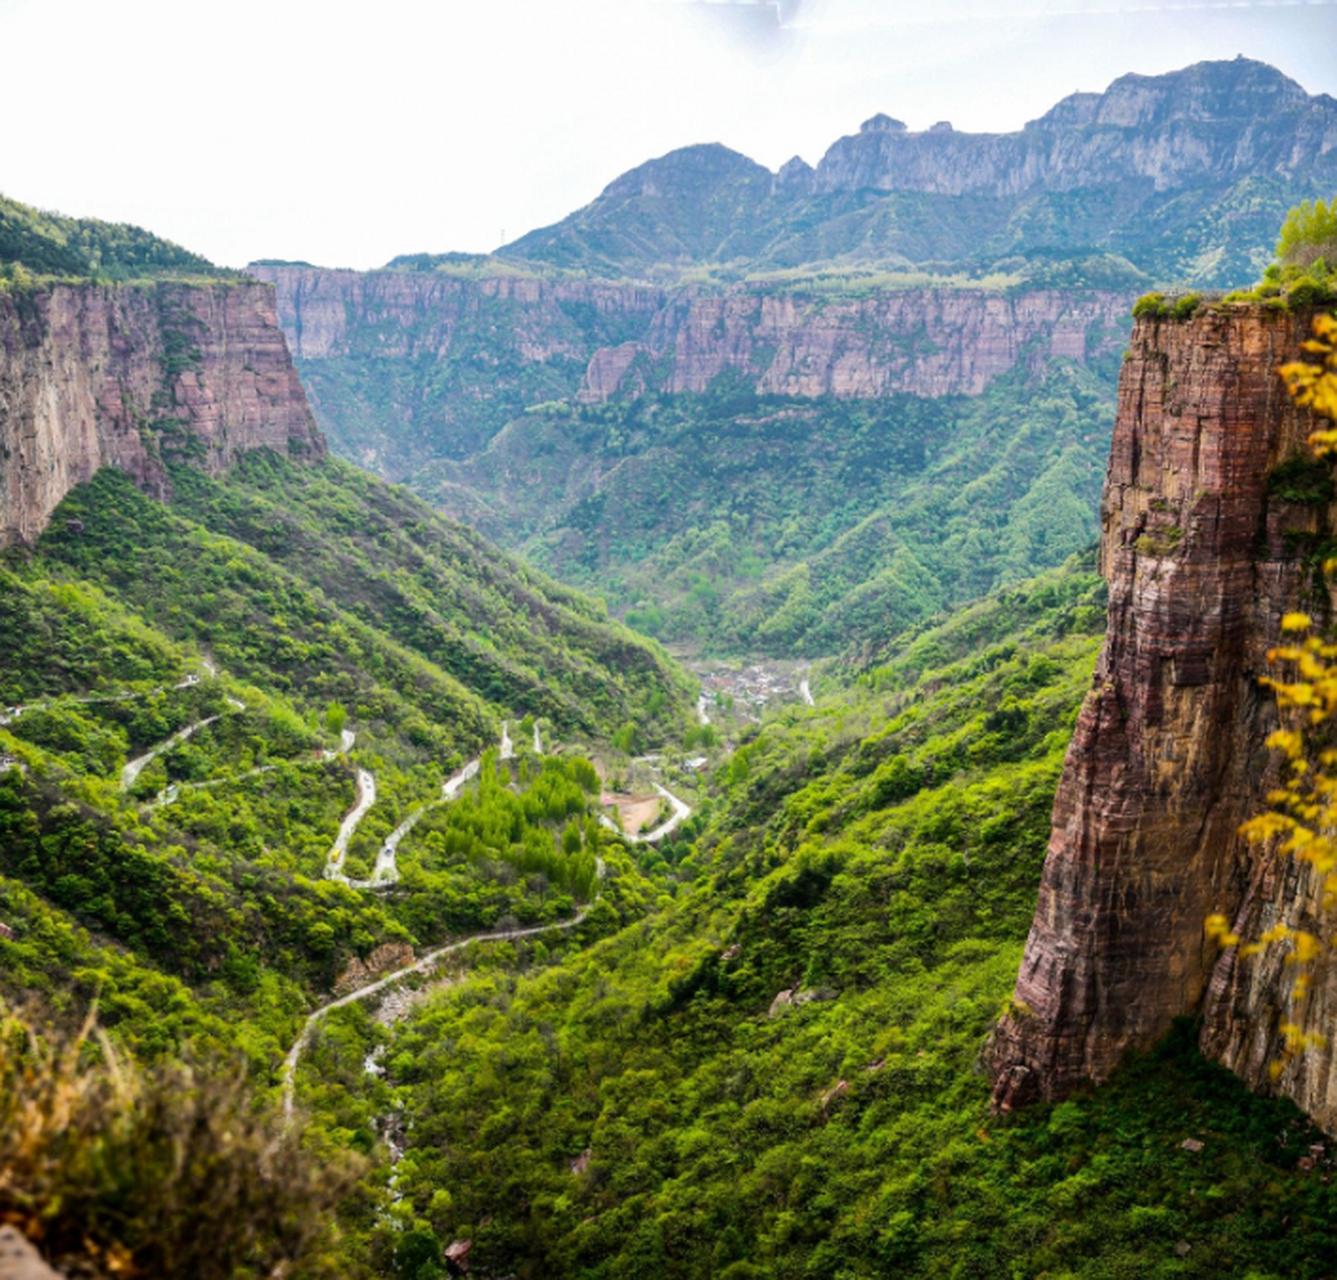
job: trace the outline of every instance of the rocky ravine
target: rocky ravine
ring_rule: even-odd
[[[0,546],[36,540],[65,493],[107,464],[119,468],[156,496],[167,496],[164,460],[178,455],[215,474],[245,451],[265,446],[295,457],[318,458],[325,450],[276,321],[272,289],[250,281],[186,284],[177,282],[122,286],[61,282],[30,293],[0,292]]]
[[[1290,983],[1280,977],[1281,957],[1239,962],[1204,938],[1204,918],[1222,912],[1248,937],[1277,921],[1312,925],[1317,887],[1288,860],[1242,841],[1239,824],[1262,808],[1278,773],[1264,742],[1277,721],[1274,701],[1258,685],[1283,612],[1312,602],[1303,557],[1327,531],[1337,510],[1282,501],[1268,493],[1268,470],[1302,450],[1316,421],[1290,403],[1274,370],[1298,353],[1312,318],[1240,306],[1185,322],[1139,321],[1120,383],[1118,415],[1103,502],[1102,566],[1111,587],[1107,641],[1067,757],[1035,916],[1010,1012],[999,1025],[990,1050],[996,1102],[1005,1107],[1064,1096],[1083,1078],[1105,1079],[1127,1051],[1151,1046],[1179,1015],[1203,1015],[1202,1048],[1257,1088],[1267,1085],[1269,1063],[1281,1053],[1276,1023]],[[1290,1063],[1277,1085],[1331,1132],[1337,1132],[1336,1046]],[[1322,967],[1301,1016],[1306,1026],[1330,1028],[1337,1010],[1337,967]]]

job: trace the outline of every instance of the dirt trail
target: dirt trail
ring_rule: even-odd
[[[657,841],[672,833],[680,825],[690,817],[692,813],[690,806],[656,782],[654,788],[662,798],[668,801],[673,810],[671,816],[658,826],[647,832],[634,834],[621,832],[617,825],[605,814],[600,814],[600,822],[609,829],[620,832],[630,843],[649,843]]]

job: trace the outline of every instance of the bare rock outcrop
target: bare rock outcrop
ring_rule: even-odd
[[[0,1280],[63,1280],[63,1276],[48,1265],[34,1246],[13,1225],[0,1226]]]
[[[276,320],[272,289],[249,281],[190,284],[175,282],[121,286],[61,282],[38,290],[0,292],[0,546],[36,540],[65,493],[109,464],[123,470],[151,494],[167,496],[166,460],[178,456],[214,474],[226,468],[242,452],[264,446],[290,456],[313,459],[324,455],[325,443],[315,424]]]
[[[999,199],[1035,190],[1072,191],[1112,183],[1123,183],[1124,197],[1202,184],[1234,182],[1251,173],[1332,175],[1337,154],[1337,102],[1325,94],[1309,96],[1301,86],[1268,65],[1240,57],[1232,61],[1204,62],[1162,75],[1124,75],[1102,93],[1074,93],[1019,132],[1003,134],[956,133],[944,122],[917,133],[882,115],[864,124],[858,132],[834,143],[817,166],[812,186],[826,193],[866,190],[985,194]]]
[[[1290,402],[1275,371],[1307,338],[1311,317],[1247,306],[1201,310],[1190,322],[1138,321],[1120,383],[1118,414],[1103,502],[1102,567],[1110,586],[1109,633],[1065,763],[1040,893],[1011,1011],[998,1026],[989,1052],[997,1106],[1063,1097],[1082,1079],[1104,1080],[1128,1050],[1151,1047],[1180,1015],[1204,1015],[1203,1048],[1256,1087],[1267,1083],[1267,1064],[1280,1054],[1276,1018],[1288,988],[1275,961],[1240,962],[1204,937],[1205,917],[1220,912],[1253,935],[1279,916],[1294,924],[1313,917],[1317,889],[1299,867],[1240,838],[1239,824],[1262,808],[1277,772],[1264,742],[1277,721],[1274,700],[1258,685],[1283,615],[1313,592],[1306,557],[1326,534],[1333,511],[1268,482],[1274,467],[1303,451],[1316,419]],[[1337,1131],[1337,1084],[1331,1047],[1290,1065],[1278,1085],[1330,1131]],[[1337,970],[1320,971],[1304,1017],[1330,1023],[1337,1006]]]
[[[372,951],[365,960],[354,956],[337,978],[334,987],[335,996],[340,996],[361,988],[379,976],[405,968],[413,964],[416,957],[413,947],[407,943],[383,943]]]

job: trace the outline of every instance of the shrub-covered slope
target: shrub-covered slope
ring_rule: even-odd
[[[527,751],[536,721],[547,738],[599,742],[629,724],[655,739],[685,723],[687,680],[647,643],[602,618],[596,606],[493,551],[406,496],[337,464],[306,468],[257,453],[222,480],[177,468],[172,507],[144,496],[116,471],[105,471],[66,498],[34,554],[11,552],[0,567],[0,913],[13,936],[1,937],[0,994],[78,1011],[100,991],[103,1017],[132,1043],[159,1050],[199,1038],[243,1043],[266,1070],[275,1064],[308,1000],[329,988],[339,970],[385,943],[419,945],[505,917],[558,918],[592,891],[596,778],[587,765],[529,756],[523,764],[484,755],[481,779],[459,794],[459,815],[427,818],[402,839],[393,892],[368,892],[326,877],[340,823],[375,788],[340,864],[345,880],[367,880],[392,829],[442,798],[442,784],[457,767],[495,745],[506,717]],[[516,808],[471,794],[516,771],[515,791],[535,797]]]
[[[1113,413],[1113,359],[1085,367],[1059,362],[1040,381],[1018,368],[977,397],[892,396],[873,402],[761,398],[748,388],[726,384],[702,396],[649,396],[608,405],[542,407],[514,421],[468,464],[440,463],[414,478],[420,490],[563,579],[600,594],[635,627],[668,640],[720,651],[808,656],[873,645],[925,618],[1059,563],[1092,540]]]
[[[678,897],[666,911],[538,973],[483,967],[463,986],[422,1006],[393,1034],[348,1028],[350,1055],[380,1040],[407,1124],[397,1183],[422,1240],[468,1238],[482,1272],[528,1276],[1001,1276],[1324,1275],[1333,1190],[1296,1166],[1313,1136],[1294,1109],[1257,1100],[1177,1039],[1099,1092],[1007,1122],[991,1118],[977,1062],[984,1037],[1010,989],[1033,907],[1062,753],[1088,681],[1103,622],[1102,588],[1089,571],[1073,567],[925,629],[864,676],[858,698],[786,715],[754,734],[716,774],[716,812],[694,840],[667,849]]]
[[[226,274],[202,257],[135,226],[47,213],[0,195],[0,280],[14,275],[15,264],[35,276],[88,277],[115,281],[177,275],[193,276]]]
[[[563,731],[613,729],[632,719],[665,730],[688,693],[685,677],[651,644],[607,619],[599,605],[499,553],[470,531],[440,517],[411,496],[336,461],[306,468],[263,452],[245,456],[224,480],[214,480],[186,466],[173,469],[170,507],[146,499],[116,472],[106,471],[64,503],[42,545],[43,556],[106,586],[148,617],[171,623],[180,636],[211,647],[238,677],[264,672],[283,684],[308,682],[310,692],[348,700],[373,671],[398,691],[406,714],[433,704],[476,734],[488,734],[500,711],[547,716]]]

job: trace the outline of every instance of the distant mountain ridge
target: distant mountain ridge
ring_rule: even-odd
[[[1156,76],[1124,75],[1103,92],[1074,94],[1012,134],[960,134],[943,120],[918,133],[884,113],[833,145],[815,168],[795,157],[776,173],[717,143],[683,148],[619,175],[591,205],[488,256],[412,254],[370,273],[253,263],[251,273],[276,285],[277,310],[316,414],[335,451],[398,481],[575,586],[600,592],[617,615],[669,641],[797,657],[834,652],[1056,563],[1094,537],[1098,483],[1109,436],[1117,364],[1134,298],[1152,287],[1248,286],[1261,275],[1290,206],[1337,190],[1337,100],[1308,92],[1274,68],[1241,57]]]
[[[814,169],[796,156],[776,173],[719,144],[684,147],[620,175],[589,205],[550,227],[535,230],[497,252],[496,260],[584,271],[595,275],[660,277],[708,266],[727,279],[755,272],[848,267],[1033,275],[1055,259],[1111,259],[1103,267],[1126,278],[1225,286],[1245,282],[1266,262],[1279,221],[1290,205],[1337,186],[1337,99],[1312,94],[1271,66],[1241,57],[1233,61],[1205,62],[1160,76],[1125,75],[1102,93],[1075,93],[1015,133],[958,133],[945,121],[918,133],[882,114],[832,145]],[[421,268],[443,260],[424,256],[411,261]]]

